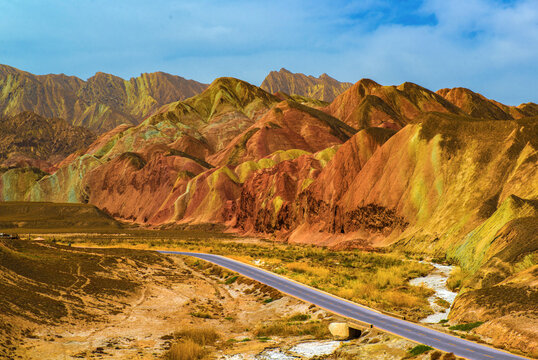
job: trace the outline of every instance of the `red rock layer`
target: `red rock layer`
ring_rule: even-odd
[[[322,112],[297,103],[287,100],[281,102],[265,114],[262,118],[231,142],[226,148],[209,159],[210,163],[222,165],[226,164],[234,166],[248,160],[257,160],[265,157],[279,150],[301,149],[310,152],[316,152],[337,144],[340,144],[348,139],[356,130],[334,118]]]
[[[151,157],[145,158],[142,154],[130,153],[125,153],[120,156],[90,172],[87,176],[86,185],[90,194],[89,202],[106,211],[115,217],[142,223],[159,222],[159,214],[163,214],[163,206],[173,206],[165,201],[172,191],[178,191],[179,184],[183,179],[187,180],[204,171],[203,167],[189,159],[164,153],[154,153]]]

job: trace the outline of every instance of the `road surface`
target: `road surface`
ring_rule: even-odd
[[[452,335],[438,331],[382,313],[342,299],[287,279],[265,270],[217,255],[174,251],[159,251],[159,253],[184,255],[191,256],[205,260],[233,271],[272,287],[282,292],[316,305],[337,314],[356,320],[370,324],[378,328],[446,352],[451,352],[458,356],[474,360],[484,360],[525,359],[525,358],[483,345],[468,341]]]

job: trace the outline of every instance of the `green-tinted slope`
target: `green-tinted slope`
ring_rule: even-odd
[[[0,201],[21,201],[25,199],[27,193],[35,184],[38,181],[46,175],[42,170],[30,167],[22,167],[24,168],[2,169],[0,167]]]
[[[502,242],[502,236],[497,242],[499,231],[509,222],[516,219],[532,217],[536,218],[538,215],[538,200],[528,200],[522,199],[516,196],[509,196],[490,217],[466,236],[462,244],[448,252],[449,256],[455,259],[462,265],[465,270],[471,271],[475,271],[483,264],[493,256],[503,250],[510,252],[514,252],[514,250],[523,250],[523,246],[517,242],[511,243]],[[529,239],[527,241],[536,242],[536,240]]]

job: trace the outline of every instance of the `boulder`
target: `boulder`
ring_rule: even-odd
[[[361,337],[361,330],[350,326],[348,323],[342,322],[334,322],[329,324],[329,330],[332,335],[336,338],[343,339],[353,339]]]

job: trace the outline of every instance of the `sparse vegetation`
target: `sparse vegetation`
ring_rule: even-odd
[[[292,316],[289,319],[290,322],[302,321],[306,321],[310,319],[310,315],[306,314],[296,314]]]
[[[225,283],[227,284],[231,284],[235,282],[237,280],[238,276],[231,276],[233,277],[228,277],[230,278],[226,279]]]
[[[435,303],[440,306],[446,309],[447,308],[449,308],[451,306],[449,302],[441,298],[437,297],[435,300]]]
[[[402,256],[380,252],[350,251],[333,251],[321,247],[276,244],[262,241],[244,242],[229,235],[221,235],[201,230],[151,232],[142,230],[127,232],[123,236],[113,235],[94,235],[83,239],[69,238],[73,243],[88,242],[101,246],[121,246],[148,247],[149,242],[154,245],[151,249],[172,249],[220,254],[251,264],[256,259],[259,266],[297,281],[355,302],[386,311],[393,312],[414,320],[424,317],[433,312],[426,298],[434,293],[430,289],[420,286],[412,286],[407,282],[411,278],[426,275],[432,269],[430,265],[411,260],[405,260]],[[188,260],[193,266],[220,277],[229,285],[240,280],[234,274],[222,268],[208,264],[201,260]],[[268,294],[268,298],[261,300],[266,303],[279,298]]]
[[[205,312],[191,312],[190,315],[194,317],[205,319],[211,319],[212,317],[211,315]]]

